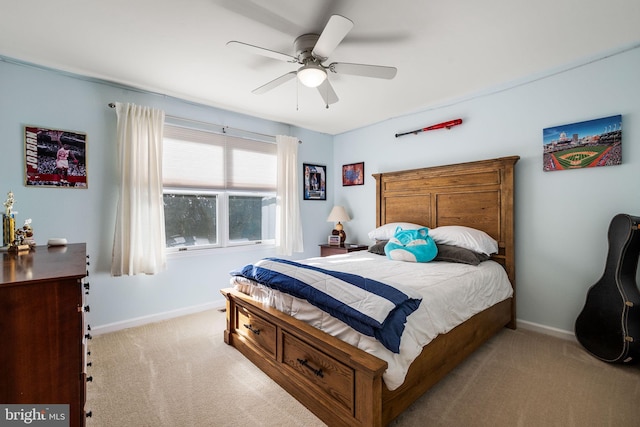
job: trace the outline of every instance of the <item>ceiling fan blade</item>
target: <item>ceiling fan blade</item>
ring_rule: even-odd
[[[322,84],[317,87],[319,93],[323,99],[327,107],[332,104],[336,103],[339,99],[328,79],[325,79]]]
[[[374,65],[343,63],[333,63],[328,66],[330,71],[335,73],[377,78],[388,79],[393,79],[397,73],[397,69],[393,67]]]
[[[263,6],[257,4],[252,0],[215,0],[215,3],[220,3],[220,6],[232,12],[266,26],[288,35],[294,37],[302,33],[305,30],[295,22],[290,21],[283,16],[272,11],[273,7]]]
[[[281,76],[253,90],[252,93],[257,94],[263,94],[283,84],[292,79],[296,77],[297,71],[292,71]]]
[[[227,42],[227,46],[229,46],[242,49],[251,53],[260,55],[287,62],[297,62],[297,58],[286,54],[268,49],[237,41],[231,41]]]
[[[317,58],[322,62],[328,58],[337,46],[344,38],[352,28],[354,24],[351,20],[339,15],[332,15],[326,25],[313,48],[312,55]]]

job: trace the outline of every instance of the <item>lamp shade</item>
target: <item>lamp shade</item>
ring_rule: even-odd
[[[335,205],[327,218],[327,222],[346,222],[351,220],[349,219],[351,219],[343,206]]]
[[[306,86],[312,88],[319,86],[326,79],[327,75],[325,70],[319,65],[313,62],[309,62],[303,66],[298,70],[297,76],[301,83]]]

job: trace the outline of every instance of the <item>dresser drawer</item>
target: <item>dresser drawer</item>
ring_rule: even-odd
[[[272,324],[251,312],[241,305],[236,305],[236,315],[237,323],[235,327],[238,334],[245,337],[250,341],[255,344],[268,353],[271,357],[275,358],[276,354],[276,327]]]
[[[283,331],[283,362],[317,386],[318,392],[326,396],[327,401],[332,401],[353,414],[354,402],[354,373],[352,369],[299,339]]]

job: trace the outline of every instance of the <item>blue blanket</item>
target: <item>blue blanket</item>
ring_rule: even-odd
[[[404,330],[407,317],[419,307],[422,298],[408,295],[408,291],[402,291],[394,287],[372,279],[353,274],[333,271],[276,258],[266,258],[256,263],[247,265],[241,269],[232,271],[230,275],[246,277],[271,288],[305,300],[322,310],[339,319],[361,333],[374,337],[393,353],[398,353],[402,334]]]

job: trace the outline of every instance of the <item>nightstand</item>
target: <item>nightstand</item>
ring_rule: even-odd
[[[322,257],[339,254],[344,254],[356,251],[367,250],[369,246],[365,245],[353,244],[346,243],[342,246],[333,245],[325,244],[320,244],[321,252]]]

